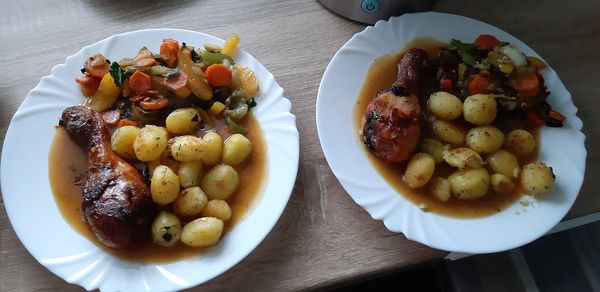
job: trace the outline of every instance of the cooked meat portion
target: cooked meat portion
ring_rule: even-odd
[[[76,106],[65,109],[58,124],[64,127],[72,140],[84,151],[88,154],[88,167],[82,186],[83,199],[82,206],[82,215],[101,243],[114,248],[131,248],[145,241],[150,236],[149,227],[155,212],[155,207],[152,201],[148,187],[137,169],[113,153],[110,142],[110,135],[99,114],[84,106]]]
[[[391,87],[380,91],[367,107],[363,122],[362,133],[365,145],[379,158],[389,163],[402,163],[410,158],[419,140],[421,131],[419,97],[421,93],[421,80],[427,58],[427,53],[420,49],[413,48],[407,52],[398,65],[398,74],[397,79]]]

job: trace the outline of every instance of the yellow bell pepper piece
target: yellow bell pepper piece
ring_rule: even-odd
[[[514,67],[512,65],[508,64],[499,64],[498,67],[501,72],[506,74],[510,74],[514,69]]]
[[[221,53],[231,56],[233,55],[234,51],[238,44],[240,40],[240,39],[238,35],[234,33],[235,34],[230,35],[225,42],[221,51]]]
[[[115,104],[120,94],[121,88],[115,84],[113,77],[108,73],[103,76],[103,77],[97,90],[95,94],[86,101],[86,105],[97,112],[101,112],[105,111],[111,107]]]
[[[220,102],[216,102],[210,107],[209,111],[212,115],[216,116],[224,110],[226,106],[222,103]]]

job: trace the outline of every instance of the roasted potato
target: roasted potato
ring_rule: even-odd
[[[239,134],[233,134],[224,141],[223,148],[222,159],[223,163],[230,165],[235,165],[239,164],[245,160],[250,154],[252,150],[252,144],[250,140],[243,135]]]
[[[521,184],[528,194],[532,195],[536,195],[545,192],[553,186],[555,180],[555,176],[551,168],[544,163],[539,161],[530,163],[522,167],[520,179]]]
[[[133,126],[123,126],[116,129],[113,133],[111,139],[111,147],[114,152],[124,159],[133,160],[137,159],[133,145],[136,138],[140,132],[140,128]]]
[[[501,130],[493,126],[483,126],[479,127],[476,127],[469,130],[466,135],[466,144],[472,149],[480,153],[490,153],[495,151],[501,148],[504,142],[505,137]]]
[[[433,123],[433,131],[436,137],[442,141],[454,145],[460,145],[464,142],[465,132],[461,127],[454,124],[450,122],[442,120],[435,120]]]
[[[173,111],[167,116],[166,121],[166,129],[171,133],[178,135],[187,134],[191,134],[197,129],[201,119],[198,111],[194,108],[180,108]]]
[[[138,135],[135,139],[133,145],[135,154],[138,160],[143,161],[150,161],[158,159],[167,147],[168,134],[165,128],[152,125],[147,125],[141,129]]]
[[[457,118],[461,116],[463,109],[463,105],[459,98],[452,94],[444,91],[442,91],[431,94],[427,102],[427,106],[430,112],[438,118],[449,121]]]
[[[443,157],[446,162],[450,165],[456,167],[460,169],[473,168],[480,168],[483,164],[483,160],[479,154],[471,149],[462,147],[449,150],[445,150],[443,153]]]
[[[223,221],[228,221],[231,217],[232,211],[228,203],[223,200],[215,199],[209,201],[204,208],[201,213],[202,217],[214,217],[219,219]]]
[[[168,167],[163,165],[160,165],[155,168],[151,179],[150,190],[153,201],[158,204],[168,204],[175,200],[180,190],[180,185],[178,176]]]
[[[497,113],[497,106],[495,98],[492,96],[484,94],[476,94],[470,96],[466,98],[463,104],[463,115],[465,120],[475,125],[482,126],[491,124],[495,120]]]
[[[515,178],[519,176],[520,169],[517,158],[512,154],[505,150],[501,149],[491,154],[486,157],[486,161],[488,165],[494,173],[498,173],[503,175],[509,178]]]
[[[181,234],[181,224],[179,219],[174,215],[170,213],[165,211],[161,211],[158,215],[153,221],[151,227],[152,237],[155,244],[167,247],[174,245],[175,243],[179,241]]]
[[[474,169],[459,170],[455,172],[448,177],[451,187],[451,191],[454,196],[460,199],[476,199],[484,196],[487,194],[489,186],[489,175],[486,169],[482,168]]]
[[[407,165],[403,178],[404,182],[406,182],[408,186],[412,188],[416,188],[421,187],[427,184],[431,178],[435,169],[435,162],[432,157],[427,154],[423,153],[417,153],[412,156]]]
[[[225,200],[234,193],[238,186],[239,182],[239,176],[236,170],[231,166],[223,164],[219,164],[215,166],[205,174],[201,182],[202,188],[210,199],[220,199]]]
[[[535,140],[531,134],[525,130],[517,129],[512,131],[507,134],[506,139],[505,146],[508,151],[519,157],[523,157],[529,155],[535,150],[536,144]]]
[[[223,149],[223,141],[221,136],[217,133],[213,131],[209,131],[204,134],[202,138],[206,143],[208,145],[206,153],[202,158],[202,162],[207,166],[212,166],[220,161]]]
[[[178,214],[184,216],[192,216],[200,214],[205,207],[208,201],[207,197],[200,187],[195,186],[188,188],[184,189],[175,200],[173,203],[174,211]]]
[[[195,247],[210,246],[216,244],[220,239],[225,224],[219,219],[212,217],[203,217],[194,220],[186,224],[183,228],[181,236],[181,240],[184,244]]]

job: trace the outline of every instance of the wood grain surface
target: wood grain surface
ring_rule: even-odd
[[[67,56],[75,53],[82,47],[114,34],[145,28],[179,28],[200,31],[224,38],[234,31],[242,37],[241,46],[266,66],[274,75],[293,104],[301,139],[300,167],[294,191],[283,215],[274,229],[256,250],[226,273],[193,290],[246,291],[300,290],[326,288],[441,258],[446,252],[431,249],[386,230],[382,223],[371,219],[367,213],[350,199],[333,175],[322,154],[316,131],[315,118],[316,93],[326,65],[340,46],[365,26],[342,18],[325,9],[315,0],[186,1],[58,0],[3,0],[0,17],[2,69],[0,73],[0,141],[2,143],[11,118],[26,95],[55,64],[63,63]],[[588,157],[585,181],[578,200],[568,216],[576,217],[600,210],[600,182],[593,180],[600,171],[600,150],[594,147],[600,140],[600,53],[600,2],[592,0],[567,2],[556,0],[542,2],[527,0],[523,1],[440,1],[434,10],[473,17],[504,29],[527,43],[550,63],[572,94],[584,124]],[[58,278],[37,263],[18,240],[8,220],[2,199],[0,202],[0,291],[69,291],[82,289]]]

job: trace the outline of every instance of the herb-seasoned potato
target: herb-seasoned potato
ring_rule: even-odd
[[[444,120],[453,120],[461,116],[463,109],[463,105],[459,98],[452,94],[444,91],[442,91],[431,94],[428,100],[427,104],[428,110],[432,113],[437,117]]]
[[[211,217],[202,217],[187,223],[183,228],[181,236],[181,240],[184,244],[195,247],[210,246],[216,244],[219,240],[223,231],[224,223],[219,219]]]
[[[202,180],[201,184],[202,188],[210,199],[219,199],[226,200],[237,189],[239,182],[239,176],[236,170],[231,166],[223,164],[218,164],[206,173]]]
[[[209,201],[204,208],[200,214],[204,217],[214,217],[219,219],[225,221],[229,220],[232,214],[232,211],[228,203],[223,200],[215,199]]]
[[[463,104],[463,115],[466,121],[479,126],[491,124],[495,119],[497,114],[497,106],[495,98],[489,95],[483,94],[476,94],[470,96],[466,98]]]
[[[133,145],[136,156],[138,160],[143,161],[150,161],[158,159],[167,147],[168,134],[165,128],[152,125],[147,125],[141,129],[138,135],[135,139]]]
[[[472,149],[480,153],[490,153],[495,151],[501,148],[504,142],[505,137],[503,133],[497,128],[493,126],[482,126],[480,127],[476,127],[469,130],[466,135],[466,144]]]
[[[207,142],[196,136],[187,135],[183,136],[176,137],[174,142],[171,148],[171,152],[174,159],[182,162],[195,161],[201,160],[201,159],[208,151],[209,146]]]
[[[421,187],[427,184],[431,178],[435,169],[435,162],[432,157],[427,154],[423,153],[415,153],[409,161],[404,174],[403,179],[407,184],[410,188],[416,188]]]
[[[208,145],[206,154],[202,157],[202,161],[205,165],[210,166],[214,165],[221,160],[221,156],[223,149],[223,141],[221,136],[217,133],[213,131],[209,131],[204,134],[202,138]]]
[[[489,175],[486,169],[482,168],[474,169],[459,170],[450,175],[448,179],[451,185],[451,191],[453,195],[460,199],[476,199],[485,196],[489,187]]]
[[[535,140],[531,134],[525,130],[517,129],[508,133],[506,137],[505,145],[506,149],[515,155],[519,157],[526,156],[533,152],[536,146]]]
[[[459,145],[463,143],[465,135],[465,131],[460,127],[450,122],[442,120],[435,120],[433,123],[433,131],[436,137],[445,142],[455,145]]]
[[[175,243],[179,241],[181,233],[181,224],[179,219],[174,215],[170,213],[165,211],[161,211],[158,215],[153,221],[151,228],[152,235],[153,241],[156,244],[167,247],[174,245]]]
[[[202,175],[203,169],[202,163],[199,161],[191,161],[187,162],[180,162],[177,173],[179,178],[181,187],[188,188],[194,186],[198,186]]]
[[[140,134],[140,129],[134,126],[124,126],[116,129],[112,135],[111,140],[111,149],[115,152],[121,157],[125,159],[131,160],[135,160],[136,156],[133,145],[136,138]]]
[[[445,147],[442,143],[437,140],[429,138],[425,138],[420,141],[420,142],[418,146],[418,150],[431,156],[434,160],[436,164],[442,162],[443,160],[443,152],[445,151]]]
[[[166,119],[166,127],[169,132],[177,135],[188,134],[193,133],[198,127],[200,120],[199,111],[193,108],[181,108],[175,110],[168,115]]]
[[[173,203],[173,206],[176,213],[183,216],[191,216],[198,215],[205,207],[207,203],[208,199],[205,194],[200,187],[196,186],[187,188],[180,193]]]
[[[510,191],[514,188],[514,184],[511,179],[502,174],[497,173],[490,176],[490,184],[495,192],[500,193],[505,193]]]
[[[158,165],[155,169],[152,175],[150,189],[151,194],[153,201],[159,204],[167,204],[172,202],[176,198],[179,193],[180,187],[178,176],[168,167],[163,165]]]
[[[515,178],[519,176],[520,169],[517,158],[514,155],[507,151],[501,149],[491,154],[486,157],[486,161],[493,172],[501,174],[509,178]]]
[[[483,160],[479,154],[471,149],[462,147],[444,151],[443,156],[444,160],[450,165],[456,167],[460,169],[473,168],[480,168],[483,164]]]
[[[433,177],[430,181],[428,187],[429,185],[429,189],[434,196],[436,198],[440,200],[445,202],[446,201],[450,198],[451,192],[451,187],[450,183],[447,179],[440,177]]]
[[[553,173],[551,168],[546,165],[545,163],[537,161],[537,162],[530,163],[522,167],[521,175],[520,178],[521,184],[525,189],[528,194],[532,195],[536,195],[544,192],[551,188],[554,183],[555,177]]]
[[[223,147],[223,151],[222,155],[224,163],[230,165],[236,165],[244,161],[250,154],[252,150],[252,145],[250,140],[243,135],[239,134],[233,134],[225,140]]]

